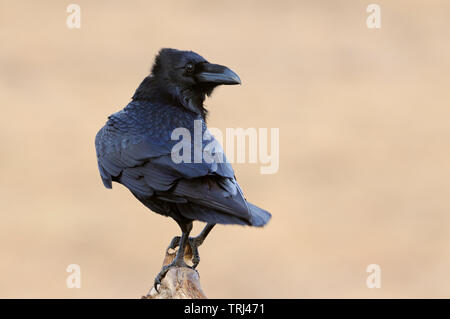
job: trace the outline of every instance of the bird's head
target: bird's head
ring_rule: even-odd
[[[156,58],[150,74],[140,85],[133,97],[134,100],[149,100],[161,98],[168,98],[180,104],[187,109],[205,117],[206,111],[203,105],[206,96],[209,96],[216,87],[220,85],[227,85],[240,84],[241,82],[237,74],[225,66],[210,63],[202,57],[196,53],[191,51],[181,51],[173,49],[161,49]]]

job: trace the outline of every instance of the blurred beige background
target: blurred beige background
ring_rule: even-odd
[[[199,266],[202,284],[209,297],[267,298],[378,297],[450,297],[450,87],[450,3],[446,1],[381,1],[382,27],[378,30],[366,28],[367,1],[61,1],[0,1],[0,143],[1,147],[0,170],[0,297],[107,298],[137,298],[146,292],[160,268],[165,247],[179,230],[174,221],[150,212],[118,184],[111,191],[103,188],[97,169],[93,137],[109,115],[125,106],[150,67],[155,54],[162,46],[194,50],[210,61],[227,65],[239,74],[244,85],[220,88],[207,102],[212,128],[280,127],[280,169],[276,175],[260,175],[258,164],[234,164],[237,176],[249,200],[271,211],[274,217],[266,229],[218,226],[200,250],[202,260]],[[81,30],[66,28],[66,6],[73,2],[81,5]],[[366,288],[366,266],[375,263],[382,267],[382,288]],[[68,264],[81,264],[82,289],[66,289]]]

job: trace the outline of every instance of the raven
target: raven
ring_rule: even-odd
[[[171,266],[196,268],[200,260],[198,249],[215,224],[236,224],[254,226],[264,226],[271,217],[270,213],[246,201],[230,164],[224,156],[221,147],[211,148],[209,160],[203,156],[197,161],[178,161],[173,158],[174,150],[179,142],[173,138],[173,132],[179,128],[185,129],[192,135],[196,129],[209,138],[201,140],[201,156],[213,141],[217,142],[207,129],[206,124],[207,111],[202,103],[218,85],[229,85],[242,83],[238,75],[225,66],[210,63],[195,52],[164,48],[160,50],[156,57],[149,76],[144,79],[135,92],[130,103],[122,110],[109,116],[107,122],[96,135],[95,143],[99,172],[105,188],[112,188],[113,181],[121,184],[128,188],[139,201],[154,212],[173,218],[181,228],[182,235],[174,237],[168,248],[178,249],[175,259],[170,265],[164,266],[155,280],[155,289]],[[189,237],[194,220],[206,222],[206,226],[197,237]],[[192,266],[188,266],[184,261],[185,245],[190,245],[193,253]],[[183,155],[196,155],[192,150],[186,151],[183,147]]]

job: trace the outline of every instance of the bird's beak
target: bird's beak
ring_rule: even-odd
[[[230,85],[237,84],[241,84],[241,81],[238,75],[228,68],[224,66],[216,64],[206,63],[202,67],[201,72],[197,73],[196,76],[197,81],[201,83],[212,83],[220,85],[221,84]]]

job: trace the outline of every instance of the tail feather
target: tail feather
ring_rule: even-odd
[[[267,211],[260,208],[254,205],[249,202],[247,202],[248,207],[251,214],[251,219],[252,217],[251,224],[252,226],[261,227],[268,223],[271,217],[271,214]]]
[[[198,220],[204,222],[214,224],[228,224],[249,225],[249,221],[238,217],[234,215],[224,213],[220,211],[199,205],[190,203],[185,204],[177,204],[178,209],[181,214],[186,218],[194,220]]]
[[[186,218],[215,224],[233,224],[246,225],[258,227],[261,227],[268,223],[271,217],[270,213],[248,202],[246,202],[248,208],[251,215],[251,219],[247,220],[233,215],[224,213],[220,211],[209,208],[201,205],[190,203],[177,204],[178,209],[181,214]]]

